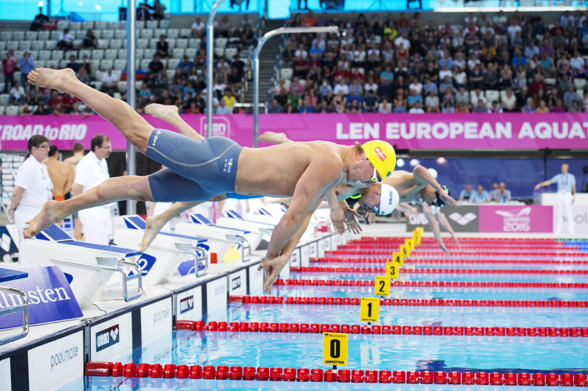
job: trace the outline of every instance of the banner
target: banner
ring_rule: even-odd
[[[480,206],[480,211],[479,215],[480,221],[480,232],[521,233],[553,233],[553,206],[532,205],[516,206],[507,206],[489,205],[487,206]]]
[[[455,232],[479,232],[479,226],[480,222],[479,215],[479,205],[462,205],[461,207],[457,208],[446,206],[441,209],[451,226]],[[431,227],[424,213],[411,214],[408,219],[407,226],[407,231],[412,231],[420,226],[424,227],[426,232],[431,232]],[[440,227],[441,232],[445,231],[441,225]]]
[[[81,317],[82,312],[74,295],[61,269],[55,266],[29,268],[20,270],[28,273],[28,277],[4,283],[1,285],[18,289],[26,293],[29,303],[29,324],[39,324]],[[22,325],[22,313],[18,312],[0,317],[0,329],[16,327]],[[0,309],[12,307],[22,304],[20,297],[9,293],[0,292]]]
[[[583,113],[528,114],[518,113],[492,114],[444,114],[435,113],[426,115],[412,114],[260,114],[260,134],[267,131],[284,132],[291,140],[300,141],[325,140],[341,144],[352,144],[356,141],[365,142],[374,139],[386,140],[398,148],[415,150],[424,149],[447,150],[474,149],[549,149],[588,148],[588,116]],[[35,134],[42,134],[48,137],[51,144],[63,150],[70,150],[75,142],[80,142],[89,150],[91,138],[99,133],[110,136],[114,150],[126,150],[126,139],[110,123],[95,114],[84,118],[79,115],[51,116],[0,116],[0,149],[5,150],[25,150],[28,138]],[[231,138],[242,146],[251,147],[253,143],[253,116],[242,114],[228,115],[215,115],[213,135]],[[205,134],[206,116],[186,114],[181,117],[201,134]],[[156,128],[173,129],[170,125],[158,119],[145,115],[145,119]]]

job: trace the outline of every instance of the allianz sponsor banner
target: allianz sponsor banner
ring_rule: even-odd
[[[28,277],[4,283],[1,285],[18,289],[26,293],[29,304],[29,323],[33,325],[81,317],[83,314],[73,293],[61,269],[55,266],[48,267],[34,267],[20,270],[28,273]],[[16,327],[22,325],[22,312],[18,312],[0,317],[0,329]],[[17,306],[22,304],[20,296],[3,292],[0,292],[0,309]]]
[[[578,148],[588,145],[588,119],[584,113],[558,113],[530,114],[516,113],[494,114],[433,114],[425,115],[413,114],[269,114],[260,116],[260,133],[270,130],[286,133],[289,138],[298,141],[324,140],[344,144],[380,139],[388,141],[399,148],[448,150],[465,149],[541,149],[546,148],[557,149]],[[51,143],[61,149],[71,149],[74,142],[81,142],[88,150],[92,136],[101,133],[110,136],[114,150],[126,150],[126,140],[110,123],[95,114],[87,117],[69,116],[2,116],[0,123],[0,148],[4,150],[25,150],[28,138],[35,134],[42,134],[48,137]],[[213,135],[231,138],[241,145],[249,147],[253,145],[253,117],[249,115],[214,115]],[[186,115],[181,117],[201,134],[205,134],[206,117],[202,115]],[[143,116],[156,128],[170,129],[170,125],[149,116]]]
[[[458,208],[446,206],[441,209],[455,232],[479,232],[480,219],[479,212],[480,205],[464,205]],[[407,222],[407,230],[412,231],[419,226],[423,226],[426,232],[431,232],[431,227],[424,213],[420,212],[420,213],[409,215]],[[440,226],[441,232],[445,230]]]
[[[553,206],[534,205],[510,206],[489,205],[480,207],[480,232],[529,233],[553,233]]]

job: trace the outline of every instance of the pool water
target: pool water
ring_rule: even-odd
[[[588,373],[588,337],[523,337],[348,334],[348,369],[407,371],[508,372],[525,372]],[[125,356],[112,359],[122,362],[225,366],[300,368],[330,368],[322,364],[323,334],[267,333],[177,330]],[[579,328],[588,327],[588,308],[465,307],[421,306],[380,306],[379,325],[490,327],[538,327]],[[251,304],[231,302],[226,310],[208,314],[206,321],[366,325],[358,319],[360,307],[356,305],[319,305]],[[117,389],[249,389],[264,390],[287,389],[382,389],[382,384],[305,383],[172,379],[104,378],[88,378],[88,390]],[[409,299],[518,300],[547,300],[588,301],[588,288],[485,288],[393,286],[389,298]],[[401,281],[429,281],[540,282],[588,283],[588,275],[464,273],[405,273],[400,274]],[[296,286],[275,286],[272,295],[288,297],[322,297],[345,298],[374,297],[374,287]],[[588,265],[502,264],[478,264],[470,263],[444,265],[432,262],[428,264],[407,263],[409,269],[435,268],[471,269],[584,270],[588,270]],[[291,279],[372,280],[377,273],[329,272],[291,272]],[[437,390],[470,389],[465,386],[407,385],[395,383],[390,389],[405,390]],[[313,262],[310,266],[333,267],[382,267],[382,263],[367,264],[358,262],[324,263]],[[577,244],[564,248],[576,254],[578,259],[587,250]],[[552,245],[560,249],[566,243],[553,241]],[[461,246],[464,252],[471,252],[473,245]],[[475,386],[476,390],[484,390],[491,387]],[[461,249],[453,249],[457,258]],[[558,259],[574,259],[572,255]],[[348,258],[353,256],[328,254]],[[510,239],[507,247],[514,247]],[[542,259],[555,259],[543,255]]]

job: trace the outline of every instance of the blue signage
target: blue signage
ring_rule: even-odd
[[[28,268],[21,271],[28,272],[28,277],[12,281],[2,283],[2,286],[19,289],[27,294],[29,305],[29,324],[38,324],[82,317],[82,312],[69,284],[60,268],[53,266],[48,267],[42,267]],[[17,312],[8,315],[0,316],[0,329],[22,326],[22,313]],[[17,306],[22,304],[20,296],[0,291],[0,309],[5,309]]]

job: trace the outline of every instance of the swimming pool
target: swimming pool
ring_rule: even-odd
[[[415,251],[406,263],[399,280],[392,284],[390,295],[381,303],[379,322],[369,325],[359,319],[359,305],[353,304],[361,297],[374,297],[373,279],[380,271],[356,271],[366,267],[382,269],[381,261],[356,262],[357,257],[380,258],[388,254],[363,254],[363,244],[401,245],[404,239],[389,238],[378,240],[367,238],[355,242],[357,254],[348,254],[350,246],[324,256],[334,262],[311,262],[310,268],[293,268],[289,280],[279,280],[271,298],[232,297],[227,309],[208,314],[204,323],[184,323],[175,331],[125,356],[112,359],[121,363],[107,369],[116,377],[87,377],[88,389],[199,389],[380,389],[377,383],[393,383],[393,389],[465,389],[461,386],[445,384],[478,384],[476,389],[485,389],[485,384],[507,385],[550,384],[563,386],[582,385],[588,370],[588,277],[586,264],[544,263],[552,259],[585,260],[583,243],[520,239],[520,251],[503,251],[511,261],[491,264],[458,261],[481,259],[474,254],[478,239],[464,240],[461,248],[450,249],[449,263],[410,261],[427,259],[424,250]],[[337,372],[322,364],[322,331],[348,332],[348,365]],[[517,240],[491,239],[492,244],[517,248]],[[501,260],[500,251],[492,251],[491,260]],[[248,382],[217,379],[248,377]],[[433,243],[423,240],[423,250]],[[517,265],[516,258],[528,261]],[[316,269],[328,265],[328,270]]]

